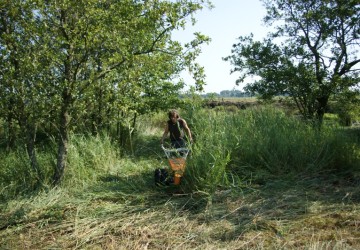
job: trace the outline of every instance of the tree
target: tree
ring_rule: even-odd
[[[22,4],[12,1],[6,1],[2,3],[0,23],[0,50],[1,56],[0,61],[1,65],[0,88],[0,115],[5,118],[8,134],[8,148],[12,147],[16,138],[16,129],[18,125],[21,137],[19,138],[25,142],[26,150],[30,160],[30,165],[39,183],[43,181],[43,174],[37,160],[35,145],[37,127],[44,122],[44,109],[42,108],[45,103],[44,99],[46,94],[43,90],[42,79],[42,68],[39,60],[38,53],[41,49],[38,43],[38,37],[31,36],[36,26],[34,21],[33,4],[30,2]]]
[[[270,98],[278,94],[288,94],[293,98],[302,114],[307,118],[316,118],[321,123],[330,97],[335,93],[346,91],[359,84],[360,60],[358,56],[360,37],[360,6],[357,0],[328,0],[324,1],[310,0],[263,0],[268,13],[263,20],[269,25],[275,25],[275,31],[262,41],[254,41],[252,35],[239,38],[240,42],[233,46],[232,54],[224,59],[234,66],[232,72],[242,72],[236,83],[242,82],[247,75],[259,76],[260,80],[247,84],[246,89],[259,94],[264,98]]]
[[[24,54],[15,53],[6,43],[8,35],[2,33],[0,47],[7,68],[12,68],[9,54],[17,60],[23,62],[23,66],[18,71],[21,79],[17,80],[12,73],[1,79],[1,90],[10,91],[14,98],[23,98],[27,103],[30,94],[37,95],[30,100],[38,100],[43,106],[33,106],[24,117],[33,118],[33,124],[37,124],[49,113],[57,132],[58,148],[56,166],[54,170],[53,182],[55,185],[60,183],[66,168],[69,134],[82,117],[86,117],[86,111],[95,114],[93,106],[99,111],[93,121],[99,124],[105,124],[112,121],[105,121],[106,114],[115,119],[115,111],[120,109],[126,113],[132,109],[137,109],[137,102],[146,90],[144,85],[162,86],[167,78],[179,73],[185,67],[192,68],[200,89],[203,83],[201,75],[196,73],[202,70],[190,60],[198,55],[200,45],[209,39],[199,34],[189,48],[182,48],[179,43],[171,39],[172,30],[184,27],[189,17],[206,5],[207,0],[195,1],[190,0],[180,1],[144,0],[100,1],[96,0],[80,1],[49,1],[45,0],[27,1],[7,1],[1,13],[12,13],[16,10],[28,10],[28,20],[22,15],[12,15],[19,20],[11,19],[4,20],[3,25],[11,24],[15,26],[14,31],[23,31],[23,36],[13,39],[15,44],[22,44],[23,51],[37,51],[32,54],[27,54],[26,61],[21,58]],[[20,86],[13,91],[8,84],[15,79]],[[26,81],[29,92],[18,92],[24,85]],[[32,65],[31,78],[25,74]],[[21,109],[21,102],[15,102],[16,109]],[[7,104],[1,99],[2,104]]]

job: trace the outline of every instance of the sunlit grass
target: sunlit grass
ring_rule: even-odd
[[[25,163],[26,157],[19,152],[4,154],[1,160],[1,192],[2,202],[0,206],[0,249],[210,249],[360,249],[360,187],[358,169],[359,146],[354,136],[347,137],[347,131],[334,127],[326,128],[319,134],[309,125],[285,115],[282,111],[266,108],[227,113],[218,111],[202,110],[183,115],[191,126],[195,140],[182,184],[178,186],[155,187],[154,182],[154,169],[167,167],[168,163],[160,147],[159,139],[163,129],[161,125],[164,116],[158,115],[155,123],[149,122],[151,128],[147,129],[145,125],[134,142],[134,154],[122,154],[112,138],[106,135],[96,137],[72,135],[67,172],[63,184],[55,188],[48,185],[31,192],[32,177]],[[40,161],[47,171],[46,176],[51,176],[51,152],[40,152]]]

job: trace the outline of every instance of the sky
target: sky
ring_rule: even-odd
[[[204,88],[204,93],[219,93],[223,90],[242,90],[243,85],[236,86],[235,82],[239,75],[235,73],[230,74],[232,67],[230,63],[222,60],[222,58],[231,55],[232,45],[238,42],[237,38],[241,36],[246,36],[253,32],[255,40],[261,40],[268,33],[268,29],[262,24],[262,20],[266,13],[265,9],[259,0],[210,0],[216,6],[210,10],[205,8],[194,15],[197,22],[194,26],[188,25],[185,30],[182,30],[175,33],[173,38],[183,43],[191,41],[194,38],[193,33],[198,31],[210,37],[212,40],[209,45],[203,45],[201,54],[196,61],[205,68],[206,80],[206,84]],[[188,72],[184,72],[180,75],[188,86],[195,84],[191,78]]]

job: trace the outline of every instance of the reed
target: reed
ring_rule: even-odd
[[[218,186],[227,185],[233,185],[236,178],[254,179],[271,178],[275,176],[307,174],[314,174],[325,171],[346,171],[356,168],[359,161],[359,145],[341,129],[335,126],[325,127],[319,130],[312,125],[292,116],[288,116],[281,110],[270,107],[263,107],[233,112],[222,112],[210,110],[200,110],[192,121],[193,130],[196,137],[196,142],[193,146],[192,158],[189,162],[189,179],[193,187],[214,191]]]

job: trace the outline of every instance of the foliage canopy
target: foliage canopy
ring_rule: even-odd
[[[115,124],[119,128],[133,126],[130,121],[135,122],[136,115],[161,109],[175,99],[183,85],[182,81],[175,84],[171,82],[184,68],[191,68],[197,83],[198,89],[202,89],[204,75],[201,67],[192,62],[201,51],[200,47],[204,42],[208,42],[209,38],[199,33],[195,34],[195,39],[184,46],[171,38],[172,30],[183,29],[189,20],[195,22],[194,13],[210,4],[207,0],[165,1],[158,0],[142,1],[123,0],[119,1],[68,1],[64,0],[56,1],[37,0],[33,1],[3,1],[1,3],[0,36],[1,69],[0,84],[0,115],[6,122],[9,146],[19,138],[25,138],[28,153],[34,170],[39,172],[35,150],[36,134],[38,130],[57,138],[58,142],[57,162],[54,175],[54,182],[59,184],[64,172],[70,132],[76,130],[83,132],[87,127],[96,133]],[[18,131],[22,131],[24,135],[20,136]]]
[[[224,59],[234,66],[232,72],[242,72],[237,83],[243,82],[248,75],[257,76],[261,79],[247,85],[246,89],[252,92],[260,94],[263,98],[269,98],[279,94],[288,94],[293,98],[303,116],[310,119],[316,118],[321,122],[331,96],[359,89],[360,60],[359,56],[360,40],[360,6],[357,0],[329,0],[325,1],[309,0],[262,0],[268,12],[263,21],[268,25],[274,25],[274,30],[262,41],[254,41],[252,35],[240,37],[239,42],[233,46],[232,54]]]

